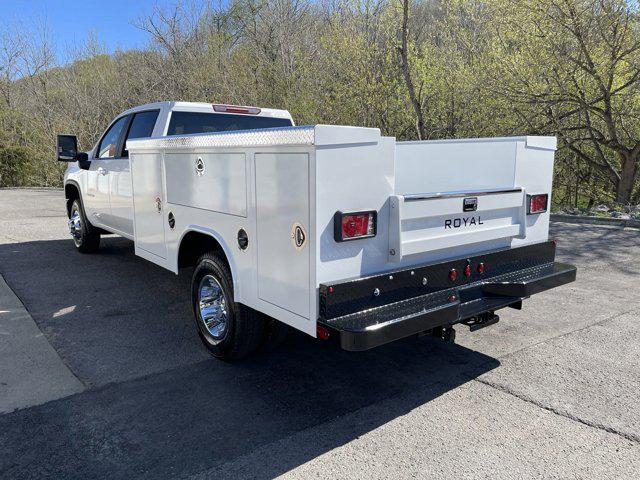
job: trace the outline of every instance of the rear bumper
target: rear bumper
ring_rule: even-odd
[[[507,306],[516,306],[524,299],[534,294],[574,281],[576,277],[576,268],[571,265],[555,262],[555,246],[551,241],[540,244],[493,252],[473,257],[417,267],[340,283],[320,285],[320,324],[327,327],[339,336],[342,348],[354,351],[366,350],[401,338],[443,326],[449,326]],[[451,281],[447,274],[455,268],[461,278]],[[464,269],[469,264],[474,272],[468,277],[463,276]],[[481,275],[476,267],[482,262],[485,266],[485,270]]]

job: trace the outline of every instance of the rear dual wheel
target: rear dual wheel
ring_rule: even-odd
[[[223,256],[216,252],[209,252],[200,257],[193,274],[191,287],[192,301],[196,323],[201,340],[213,356],[225,360],[233,360],[245,357],[253,353],[259,348],[265,331],[266,321],[264,315],[234,301],[232,277],[228,266]]]

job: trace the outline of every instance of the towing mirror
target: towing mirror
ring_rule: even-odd
[[[77,157],[78,152],[77,145],[77,137],[74,135],[57,135],[57,156],[58,161],[72,162],[77,160],[76,155]]]
[[[88,160],[88,155],[84,152],[78,152],[77,145],[77,137],[74,135],[57,135],[57,161],[72,162],[78,161],[81,162]]]

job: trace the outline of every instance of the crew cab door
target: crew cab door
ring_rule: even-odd
[[[131,177],[129,155],[126,149],[126,140],[151,137],[153,133],[160,110],[150,110],[133,113],[128,124],[122,145],[122,152],[119,158],[111,162],[109,171],[111,218],[112,227],[123,234],[133,237],[133,220],[134,216]]]
[[[109,228],[115,228],[111,217],[110,194],[110,180],[109,173],[114,161],[121,160],[122,144],[123,135],[131,117],[127,115],[118,118],[111,124],[99,142],[94,152],[89,169],[86,175],[86,185],[83,200],[85,211],[91,223]]]

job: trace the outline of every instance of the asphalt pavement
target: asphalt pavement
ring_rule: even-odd
[[[226,363],[210,358],[197,338],[188,301],[189,270],[177,276],[135,256],[132,242],[113,236],[105,237],[99,255],[79,255],[67,234],[63,193],[58,190],[5,190],[0,193],[0,478],[363,478],[638,478],[640,470],[640,230],[584,225],[553,224],[551,233],[559,242],[559,260],[578,265],[578,281],[525,300],[523,311],[501,310],[499,324],[473,333],[459,326],[456,345],[446,344],[429,337],[407,339],[366,352],[354,353],[328,348],[301,334],[292,334],[285,344],[239,363]]]

